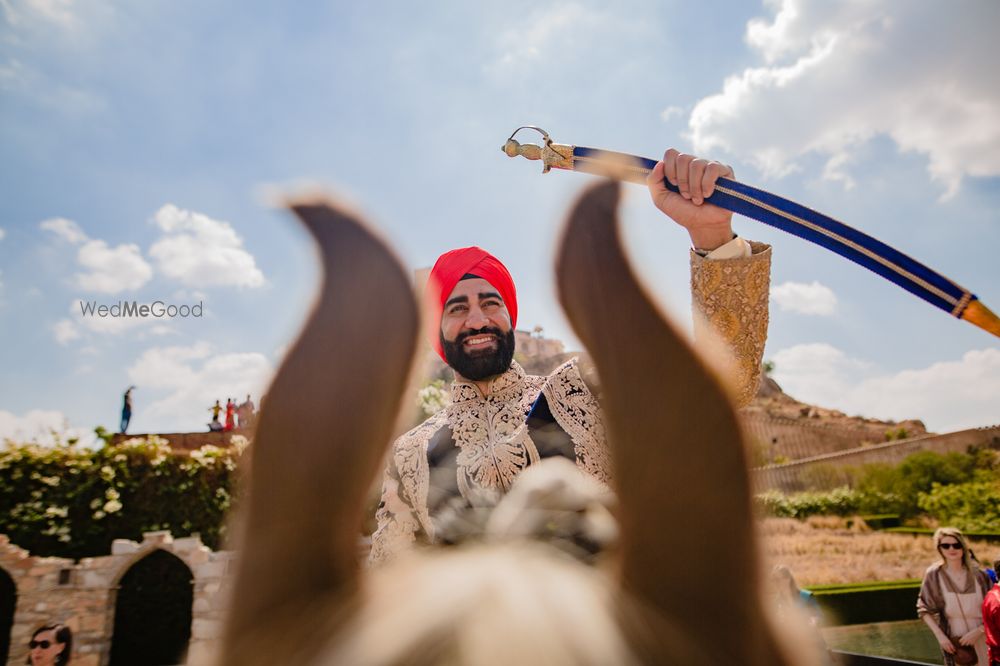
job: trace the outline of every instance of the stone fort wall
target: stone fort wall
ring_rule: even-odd
[[[974,447],[986,447],[1000,450],[1000,425],[971,429],[940,435],[928,435],[894,442],[853,448],[817,456],[780,465],[771,465],[751,470],[751,480],[755,493],[773,489],[785,492],[794,492],[808,489],[821,478],[827,487],[848,483],[849,477],[845,468],[874,463],[897,464],[911,454],[921,451],[932,451],[944,454],[952,452],[967,452]]]
[[[132,566],[157,549],[166,551],[181,560],[191,570],[193,587],[192,626],[186,664],[208,663],[215,640],[221,635],[227,591],[226,582],[234,557],[232,551],[213,552],[196,536],[174,539],[169,532],[148,532],[140,543],[124,539],[114,540],[111,555],[84,559],[77,563],[69,559],[50,557],[37,557],[10,543],[5,535],[0,535],[0,567],[10,575],[16,587],[17,598],[7,666],[20,666],[26,662],[29,637],[37,627],[47,623],[60,622],[70,627],[74,635],[74,654],[71,663],[75,666],[105,666],[109,661],[113,636],[116,593],[121,579]]]

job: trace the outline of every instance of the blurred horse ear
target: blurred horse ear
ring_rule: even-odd
[[[705,654],[709,663],[766,665],[790,664],[771,629],[759,595],[757,551],[743,443],[736,415],[721,385],[674,325],[661,313],[633,273],[622,247],[616,215],[620,186],[610,181],[587,188],[575,203],[565,225],[557,257],[557,281],[560,300],[575,331],[594,361],[603,388],[602,401],[613,455],[615,487],[620,499],[621,546],[621,585],[643,607],[653,611]],[[653,637],[653,660],[677,653],[666,633]],[[739,564],[739,575],[727,575],[726,562]]]
[[[358,542],[365,498],[391,437],[416,348],[419,315],[406,269],[359,217],[326,200],[295,202],[290,207],[309,231],[318,247],[323,277],[318,297],[306,324],[287,353],[267,392],[252,446],[249,493],[244,504],[234,593],[223,643],[222,663],[259,664],[292,663],[298,655],[307,659],[333,634],[327,618],[338,618],[359,587]]]

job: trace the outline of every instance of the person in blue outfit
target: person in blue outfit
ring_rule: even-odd
[[[132,404],[131,393],[136,387],[131,385],[124,394],[123,399],[123,404],[121,416],[120,433],[125,434],[129,425],[132,413]]]

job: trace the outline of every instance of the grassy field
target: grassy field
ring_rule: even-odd
[[[834,517],[813,517],[803,521],[781,518],[769,518],[760,522],[766,560],[771,564],[784,564],[790,568],[800,586],[922,578],[924,572],[928,566],[939,559],[930,537],[886,533],[869,530],[865,525],[849,527],[847,519]],[[1000,546],[972,540],[972,547],[983,566],[989,566],[995,557],[1000,556]]]

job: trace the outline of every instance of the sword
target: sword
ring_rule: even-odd
[[[971,292],[932,269],[870,235],[802,205],[757,188],[726,178],[718,178],[714,192],[705,201],[779,229],[830,250],[872,271],[947,313],[1000,337],[1000,319]],[[623,153],[573,145],[554,143],[547,132],[536,126],[523,126],[514,131],[500,149],[510,157],[520,156],[543,162],[543,174],[554,168],[591,173],[642,184],[658,161]],[[520,143],[513,138],[523,129],[533,130],[542,135],[543,145]],[[664,178],[664,186],[678,194],[679,189]]]

